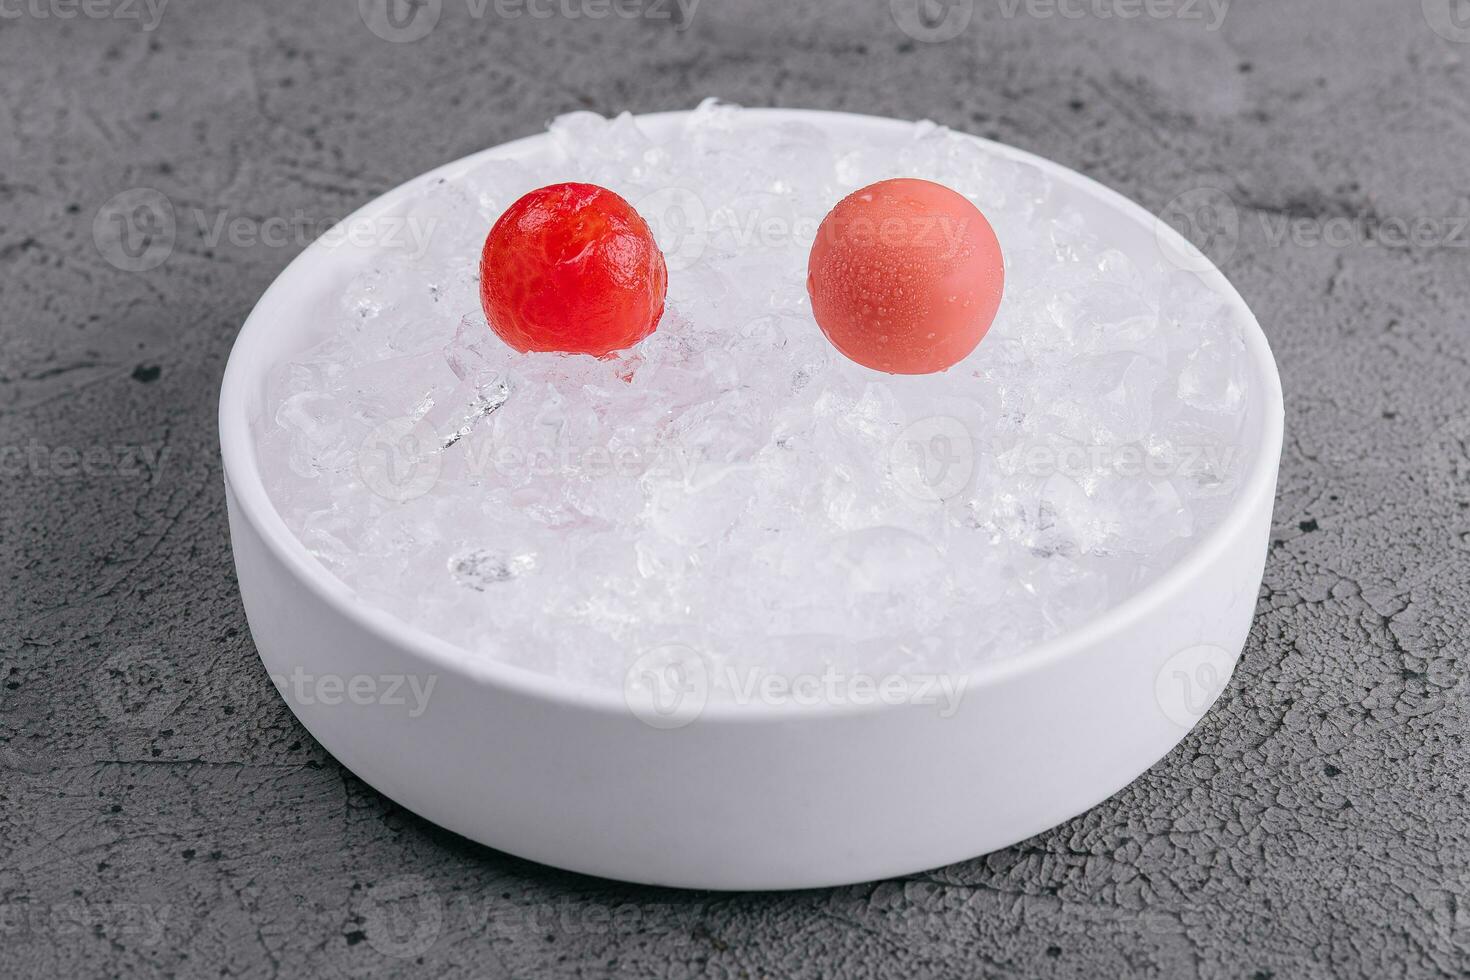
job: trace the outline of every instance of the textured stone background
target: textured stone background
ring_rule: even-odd
[[[1216,31],[1193,3],[1170,18],[1102,18],[1119,0],[1088,0],[1075,20],[1009,0],[977,0],[968,29],[942,44],[906,36],[886,2],[785,4],[706,0],[684,21],[471,16],[468,0],[445,0],[438,28],[418,43],[387,43],[366,29],[353,0],[172,0],[155,26],[145,0],[120,0],[66,20],[66,0],[0,2],[0,612],[0,976],[386,976],[416,965],[439,976],[1340,977],[1463,975],[1470,970],[1470,852],[1465,655],[1470,629],[1470,275],[1465,162],[1470,145],[1470,32],[1455,29],[1450,0],[1237,0]],[[1240,220],[1225,267],[1257,312],[1280,360],[1289,424],[1274,536],[1256,623],[1236,680],[1201,727],[1143,778],[1087,815],[1007,851],[902,880],[794,894],[699,894],[630,887],[548,870],[458,840],[402,811],[346,773],[297,726],[257,663],[234,586],[216,444],[214,402],[229,345],[254,300],[301,247],[209,242],[195,218],[339,217],[407,177],[486,145],[532,132],[561,111],[686,108],[708,93],[747,103],[824,107],[933,119],[1028,148],[1090,174],[1155,210],[1193,187],[1225,190]],[[128,273],[94,242],[93,219],[112,195],[141,186],[164,193],[180,216],[176,249],[156,269]]]

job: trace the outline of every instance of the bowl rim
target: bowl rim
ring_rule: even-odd
[[[436,670],[465,682],[486,685],[551,706],[634,717],[623,691],[575,684],[526,667],[469,655],[464,649],[367,602],[316,560],[288,527],[267,494],[257,463],[249,412],[252,386],[259,384],[256,350],[271,328],[262,312],[297,279],[304,279],[327,248],[319,238],[291,260],[260,297],[235,338],[223,377],[218,410],[223,474],[238,516],[255,532],[271,555],[319,600],[364,631],[433,665]],[[1223,520],[1162,575],[1126,599],[1061,634],[1021,652],[948,674],[964,680],[966,692],[1000,685],[1012,678],[1038,672],[1101,644],[1157,612],[1246,533],[1261,507],[1273,505],[1284,432],[1284,404],[1278,369],[1265,334],[1244,299],[1212,261],[1205,270],[1190,269],[1220,297],[1241,322],[1248,359],[1261,389],[1256,451],[1240,491]],[[1160,241],[1188,255],[1194,248],[1172,226],[1116,191],[1064,165],[1002,143],[954,130],[999,156],[1040,167],[1052,179],[1094,197],[1133,220],[1151,224]],[[824,719],[911,707],[907,704],[794,704],[738,703],[712,699],[702,709],[695,725]],[[553,137],[545,130],[453,160],[397,185],[343,218],[339,225],[370,220],[377,212],[394,207],[411,186],[452,176],[485,160],[515,157],[538,149]],[[831,110],[741,106],[741,116],[772,123],[803,122],[823,128],[849,126],[896,130],[913,128],[915,121]],[[684,120],[695,110],[674,110],[634,115],[640,126],[658,133]]]

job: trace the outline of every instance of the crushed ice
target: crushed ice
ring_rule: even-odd
[[[260,454],[269,490],[286,522],[320,561],[365,599],[467,650],[589,685],[618,685],[638,652],[677,641],[720,663],[757,670],[805,671],[846,658],[850,671],[952,671],[1015,654],[1100,612],[1156,577],[1222,518],[1244,469],[1240,437],[1247,400],[1243,342],[1220,302],[1195,276],[1160,263],[1138,266],[1058,200],[1043,173],[927,123],[894,145],[839,145],[808,124],[748,126],[735,107],[706,102],[676,139],[653,143],[627,115],[611,120],[580,112],[553,122],[554,159],[484,163],[456,180],[424,181],[402,215],[428,246],[384,249],[346,285],[325,338],[273,372]],[[807,251],[820,219],[842,195],[870,181],[903,174],[938,180],[971,197],[994,224],[1008,260],[1007,293],[995,327],[972,357],[940,376],[890,378],[851,364],[833,350],[812,321],[804,285]],[[477,295],[478,250],[495,217],[533,187],[573,178],[607,185],[633,202],[657,230],[671,269],[667,312],[656,334],[612,360],[511,352],[485,326]]]

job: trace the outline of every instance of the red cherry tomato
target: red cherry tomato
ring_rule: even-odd
[[[633,346],[655,330],[663,312],[668,279],[664,259],[646,222],[624,198],[601,186],[581,183],[561,183],[532,191],[513,203],[490,230],[481,258],[481,301],[491,328],[509,345],[519,351],[553,351],[601,356]]]
[[[838,350],[857,363],[890,374],[926,374],[945,370],[970,355],[988,330],[999,308],[1004,286],[1004,263],[997,237],[982,213],[966,198],[947,187],[925,180],[903,178],[882,181],[861,189],[841,200],[823,220],[809,257],[808,289],[816,322]]]

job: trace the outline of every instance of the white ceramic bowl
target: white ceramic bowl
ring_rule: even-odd
[[[618,692],[570,689],[549,677],[504,665],[473,664],[449,644],[363,603],[310,556],[268,500],[256,457],[255,433],[265,420],[265,380],[272,366],[318,339],[361,249],[350,243],[310,247],[279,276],[245,323],[230,358],[221,393],[220,427],[230,524],[241,597],[260,656],[300,721],[340,762],[385,795],[433,822],[484,844],[549,865],[628,881],[714,889],[791,888],[849,883],[924,870],[1010,845],[1086,810],[1132,781],[1176,745],[1225,685],[1246,637],[1262,577],[1283,431],[1280,382],[1265,337],[1240,296],[1213,266],[1202,277],[1225,298],[1243,328],[1251,372],[1242,491],[1228,517],[1167,575],[1105,614],[1029,652],[975,669],[953,717],[922,705],[834,708],[712,703],[691,725],[663,731],[641,722]],[[987,152],[1040,166],[1115,248],[1152,262],[1161,246],[1189,253],[1186,243],[1142,208],[1069,169],[998,144],[976,140]],[[798,120],[859,143],[905,138],[910,123],[836,112],[749,110],[742,125]],[[540,134],[476,154],[383,195],[347,220],[366,222],[402,203],[409,188],[435,177],[454,178],[488,156],[534,159],[550,145]],[[667,112],[639,120],[654,137],[673,131],[685,114]],[[404,679],[434,687],[425,703]]]

